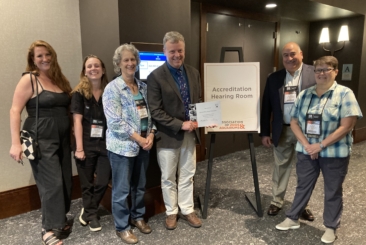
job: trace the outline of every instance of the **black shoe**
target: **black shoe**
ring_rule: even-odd
[[[304,210],[301,215],[301,218],[305,220],[312,221],[314,221],[314,216],[311,211],[310,209],[304,209]]]
[[[268,210],[267,214],[273,216],[277,215],[282,208],[276,206],[272,204],[271,204]]]
[[[93,219],[93,220],[89,222],[89,226],[90,230],[96,232],[96,231],[100,231],[102,228],[100,224],[98,219]]]

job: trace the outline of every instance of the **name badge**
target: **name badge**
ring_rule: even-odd
[[[140,119],[147,118],[148,116],[147,110],[146,106],[138,106],[137,109],[140,116]]]
[[[286,86],[288,87],[284,87],[284,104],[293,104],[295,102],[297,95],[298,87],[296,86]]]
[[[322,115],[320,114],[307,114],[306,117],[305,132],[309,138],[319,138],[321,134],[322,128],[321,122],[322,120]]]
[[[102,138],[103,136],[103,129],[104,129],[103,125],[103,121],[101,120],[97,120],[93,119],[92,121],[91,128],[90,137],[93,138]]]

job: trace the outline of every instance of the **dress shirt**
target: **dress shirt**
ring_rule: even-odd
[[[301,77],[303,64],[302,66],[302,63],[298,70],[295,71],[294,76],[292,76],[286,69],[286,75],[284,85],[285,83],[285,87],[290,86],[297,86],[298,88],[298,94],[301,90]],[[290,112],[293,106],[292,102],[288,104],[284,104],[284,109],[283,116],[284,124],[289,124],[291,120]],[[280,103],[284,103],[283,101]]]

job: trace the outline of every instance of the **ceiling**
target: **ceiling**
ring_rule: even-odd
[[[360,16],[360,14],[347,10],[320,3],[314,1],[304,0],[193,0],[191,1],[218,5],[234,8],[239,8],[247,12],[255,12],[263,14],[273,15],[279,17],[311,22],[316,21],[331,19],[344,18],[349,17]],[[265,6],[268,3],[276,3],[278,7],[271,9],[266,9]]]

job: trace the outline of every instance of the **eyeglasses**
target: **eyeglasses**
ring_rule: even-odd
[[[325,69],[316,69],[313,71],[317,74],[321,74],[322,73],[326,74],[332,71],[333,70],[335,69],[331,68],[327,68]]]

